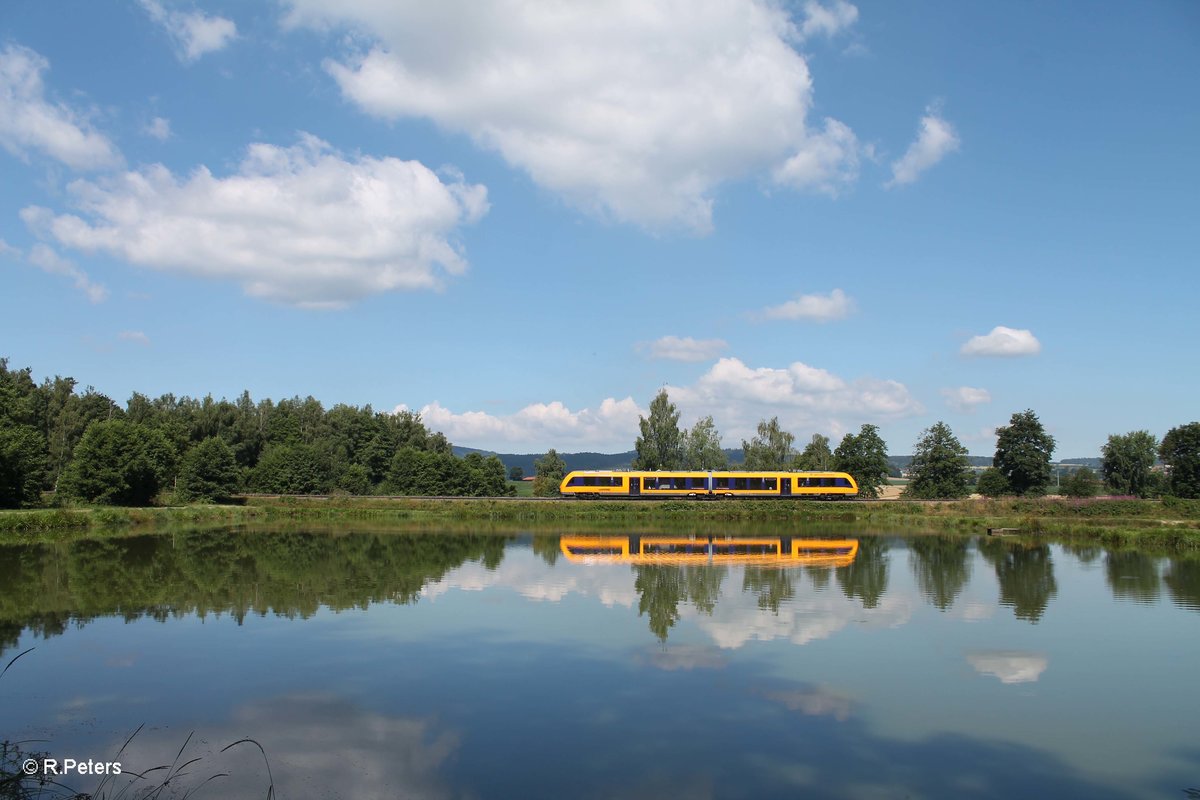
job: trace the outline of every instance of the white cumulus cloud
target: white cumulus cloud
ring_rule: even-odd
[[[552,446],[562,451],[602,448],[611,448],[619,442],[618,451],[628,449],[637,433],[639,417],[648,413],[638,407],[631,397],[620,400],[608,397],[594,409],[584,409],[574,412],[559,401],[531,404],[513,414],[499,416],[478,411],[454,412],[435,402],[424,406],[420,411],[423,422],[432,430],[443,432],[452,442],[467,446],[497,449],[514,446],[528,452],[543,451]],[[402,404],[395,411],[407,410]]]
[[[1009,328],[1004,326],[996,326],[989,334],[973,336],[960,349],[961,354],[970,356],[1009,357],[1036,355],[1041,351],[1041,344],[1030,330]]]
[[[370,114],[389,119],[418,116],[467,135],[573,205],[605,218],[652,228],[684,227],[703,233],[711,227],[714,192],[723,182],[770,173],[781,184],[830,192],[854,178],[857,168],[857,142],[848,127],[830,119],[818,130],[807,123],[813,92],[808,65],[792,45],[809,34],[831,35],[853,22],[857,12],[849,3],[808,4],[800,22],[773,0],[619,0],[607,3],[529,3],[522,0],[449,0],[434,4],[417,0],[289,0],[288,25],[325,29],[346,27],[363,37],[367,48],[324,62],[346,97]]]
[[[64,258],[49,246],[39,243],[30,250],[28,259],[30,263],[49,274],[58,275],[70,278],[75,288],[84,293],[91,303],[100,303],[107,299],[109,293],[106,287],[91,280],[87,274],[68,259]]]
[[[860,146],[856,136],[850,128],[837,120],[826,119],[823,132],[811,135],[807,140],[806,145],[773,170],[772,176],[777,183],[799,189],[809,188],[836,196],[839,191],[853,184],[858,178]]]
[[[886,186],[890,187],[912,183],[926,170],[940,162],[945,156],[959,148],[960,140],[952,125],[941,117],[935,108],[930,108],[922,118],[917,139],[913,142],[903,156],[892,164],[893,178]]]
[[[17,157],[24,158],[29,151],[37,151],[49,156],[74,169],[85,170],[101,169],[119,165],[122,159],[115,145],[105,136],[93,128],[84,114],[62,103],[52,102],[46,98],[42,77],[50,63],[35,51],[17,45],[9,44],[0,49],[0,146]]]
[[[814,294],[807,295],[801,294],[794,299],[777,306],[768,307],[761,312],[761,316],[766,319],[803,320],[825,322],[845,318],[854,310],[854,301],[840,289],[835,289],[827,295]]]
[[[947,405],[952,409],[962,412],[972,412],[980,405],[991,402],[991,395],[986,389],[965,386],[961,387],[941,389],[941,393]]]
[[[710,360],[729,347],[726,341],[719,339],[698,340],[691,337],[664,336],[653,342],[641,344],[640,348],[652,358],[689,362],[696,362]]]
[[[103,251],[137,265],[196,276],[236,281],[252,296],[308,307],[338,307],[366,296],[386,291],[437,288],[445,276],[463,274],[467,265],[453,236],[460,226],[477,220],[488,211],[486,187],[464,183],[459,175],[445,182],[421,163],[393,158],[346,157],[312,135],[303,134],[292,148],[253,143],[234,174],[218,178],[202,165],[184,179],[158,164],[93,181],[75,181],[67,189],[78,214],[59,214],[33,205],[22,210],[21,217],[38,235],[51,236],[64,246],[85,251]]]
[[[743,438],[751,438],[759,421],[777,415],[785,428],[796,433],[847,430],[866,421],[881,421],[911,416],[924,410],[902,382],[866,377],[848,380],[823,369],[796,362],[784,368],[751,368],[737,358],[721,358],[693,384],[682,387],[666,386],[670,399],[681,411],[681,424],[689,427],[696,420],[711,414],[727,446],[736,444]],[[435,402],[420,408],[421,419],[433,430],[443,431],[454,444],[513,452],[543,452],[549,447],[567,451],[583,449],[619,453],[631,449],[639,431],[638,418],[649,414],[630,397],[620,400],[607,398],[594,409],[573,411],[559,401],[532,404],[509,416],[478,411],[455,412]],[[403,404],[395,411],[408,410]]]
[[[176,47],[180,60],[187,62],[194,61],[206,53],[218,51],[230,43],[237,35],[236,24],[227,18],[209,15],[198,11],[186,12],[166,9],[158,0],[139,0],[140,4],[154,22],[165,30]]]
[[[146,346],[150,346],[150,339],[143,331],[137,331],[127,330],[119,332],[118,337],[121,341],[126,341]]]

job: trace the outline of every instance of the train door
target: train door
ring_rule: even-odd
[[[792,488],[793,480],[792,476],[783,476],[780,480],[781,484],[780,495],[787,497],[792,495]]]
[[[629,496],[639,496],[641,488],[641,476],[630,476],[629,481]]]

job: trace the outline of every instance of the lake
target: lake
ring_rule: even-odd
[[[121,764],[122,775],[59,777],[70,789],[127,797],[168,783],[161,796],[266,797],[270,786],[280,798],[838,798],[1187,797],[1200,783],[1200,554],[1165,554],[984,537],[867,533],[841,528],[722,530],[580,534],[397,532],[360,527],[333,529],[233,529],[110,536],[48,544],[0,546],[0,667],[30,647],[0,678],[0,737],[41,758]]]

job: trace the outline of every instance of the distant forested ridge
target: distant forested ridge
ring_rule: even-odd
[[[123,406],[89,386],[80,392],[75,378],[55,376],[36,383],[30,369],[10,370],[6,359],[0,359],[0,508],[37,504],[43,492],[54,492],[56,498],[127,505],[147,504],[164,495],[182,501],[216,499],[245,491],[287,494],[388,494],[494,496],[511,493],[502,461],[476,453],[457,458],[443,433],[428,430],[417,412],[378,413],[369,406],[336,405],[328,409],[312,397],[256,401],[245,391],[236,400],[166,396],[153,398],[135,392]]]

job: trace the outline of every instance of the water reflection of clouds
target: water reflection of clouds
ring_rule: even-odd
[[[825,590],[780,606],[777,613],[759,608],[753,595],[742,593],[729,597],[723,596],[710,616],[689,608],[681,617],[690,618],[722,648],[737,649],[754,639],[766,641],[783,638],[799,645],[826,638],[853,623],[873,628],[897,627],[909,621],[913,608],[911,599],[898,594],[890,594],[883,597],[875,608],[865,609],[859,602]]]
[[[204,790],[209,796],[264,797],[273,777],[276,797],[400,797],[435,800],[460,796],[445,783],[442,766],[458,752],[459,738],[426,720],[388,716],[363,709],[333,695],[298,695],[253,702],[235,709],[228,722],[197,728],[178,764],[199,756],[201,760],[187,769],[189,775],[179,781],[179,792],[194,790],[210,776],[225,772],[229,776],[216,779]],[[156,765],[173,763],[186,735],[172,729],[165,731],[143,731],[136,736],[119,759],[127,769],[144,770]],[[247,736],[261,744],[270,768],[270,779],[263,755],[253,744],[242,744],[222,754],[221,749]],[[165,770],[147,776],[148,784],[136,783],[135,788],[154,786],[167,776]]]
[[[1048,666],[1048,659],[1044,654],[1020,651],[973,651],[966,654],[967,661],[980,675],[988,675],[998,678],[1002,683],[1009,684],[1036,682]]]
[[[790,710],[799,712],[807,716],[829,716],[841,722],[849,718],[852,710],[852,702],[850,698],[832,690],[820,687],[808,687],[791,690],[768,692],[763,693],[766,698],[782,705]]]
[[[728,665],[728,660],[718,647],[702,645],[670,645],[664,648],[657,648],[638,655],[637,661],[665,671],[704,669],[721,669]]]
[[[509,550],[501,564],[493,570],[477,562],[469,562],[449,571],[441,580],[426,585],[420,594],[423,598],[434,599],[452,590],[477,591],[493,588],[508,588],[531,600],[557,602],[573,593],[596,598],[607,607],[620,606],[628,608],[637,605],[638,593],[634,586],[634,577],[627,566],[613,565],[598,565],[582,567],[562,564],[552,567],[530,552]]]
[[[768,641],[782,638],[800,646],[827,637],[852,624],[875,628],[897,627],[911,620],[915,598],[895,591],[884,595],[874,608],[865,608],[859,600],[846,597],[833,588],[812,589],[779,606],[777,611],[761,608],[758,595],[735,588],[743,585],[744,568],[732,566],[723,581],[718,601],[710,614],[685,601],[679,604],[680,619],[692,622],[721,649],[738,649],[753,640]],[[468,591],[507,588],[533,601],[559,602],[570,594],[598,598],[603,605],[636,608],[640,599],[634,571],[623,565],[581,565],[558,563],[552,567],[531,552],[511,551],[494,571],[475,561],[449,571],[441,580],[425,586],[421,597],[432,600],[453,590]]]

